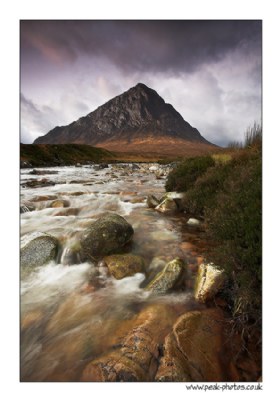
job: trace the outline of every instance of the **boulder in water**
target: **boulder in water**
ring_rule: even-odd
[[[197,275],[196,279],[194,295],[197,301],[204,303],[210,300],[212,300],[217,293],[222,287],[225,281],[226,275],[225,277],[225,272],[218,267],[211,263],[209,264],[200,264]]]
[[[225,320],[222,310],[217,309],[207,309],[200,311],[194,311],[188,312],[179,317],[173,327],[172,332],[165,338],[163,357],[161,358],[159,367],[155,379],[156,381],[165,382],[205,382],[238,381],[238,374],[236,369],[231,361],[233,357],[229,348],[226,342],[228,340],[225,334]]]
[[[113,350],[105,355],[94,360],[86,366],[82,374],[81,380],[93,382],[142,382],[153,381],[158,367],[159,349],[174,320],[174,312],[170,306],[162,305],[153,305],[149,306],[140,313],[133,322],[132,329],[122,336],[120,340],[115,346],[118,350]]]
[[[159,204],[159,200],[153,195],[148,195],[147,198],[147,206],[150,208],[156,208]]]
[[[152,292],[160,294],[164,294],[174,287],[181,277],[183,273],[184,268],[184,264],[182,260],[177,258],[167,263],[162,271],[158,273],[154,279],[150,282],[146,288],[146,290],[152,291]]]
[[[112,213],[108,213],[94,222],[83,232],[80,241],[82,258],[89,259],[93,256],[103,255],[107,255],[121,251],[124,245],[130,241],[134,232],[132,227],[124,218],[117,214]]]
[[[28,181],[23,183],[22,186],[25,187],[34,188],[41,187],[54,186],[55,184],[55,182],[51,181],[46,178],[44,178],[40,180],[33,179],[29,180]]]
[[[176,202],[172,199],[167,197],[159,203],[155,208],[158,212],[165,213],[169,213],[177,211],[178,208],[177,207]]]
[[[55,200],[51,202],[50,207],[53,208],[60,208],[69,207],[70,203],[68,200],[61,200],[57,199],[59,200]]]
[[[116,279],[121,279],[125,277],[131,276],[139,272],[145,272],[145,264],[143,258],[139,256],[132,254],[124,254],[120,255],[113,255],[105,257],[104,260],[107,265],[110,272]]]
[[[38,232],[33,233],[24,235],[21,240],[21,252],[20,250],[21,267],[23,268],[40,266],[45,264],[56,258],[58,247],[58,240],[53,236],[46,233]]]

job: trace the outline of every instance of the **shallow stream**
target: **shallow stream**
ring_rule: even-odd
[[[117,332],[148,304],[165,303],[171,304],[178,315],[197,306],[192,299],[193,280],[198,264],[202,261],[205,248],[203,233],[187,226],[184,214],[165,215],[147,207],[146,198],[149,193],[159,197],[164,193],[164,179],[157,179],[154,171],[149,169],[149,165],[133,164],[117,164],[101,169],[95,166],[39,168],[39,175],[31,174],[32,170],[28,169],[21,170],[21,201],[24,211],[21,215],[21,235],[37,231],[46,232],[58,238],[63,245],[57,261],[36,268],[29,273],[21,272],[21,381],[78,381],[84,367],[88,362],[104,353],[116,343]],[[94,291],[88,284],[90,271],[95,267],[90,263],[80,263],[68,265],[67,258],[68,250],[78,232],[86,228],[89,223],[101,216],[105,212],[114,212],[124,217],[134,228],[133,240],[126,250],[144,258],[146,266],[146,275],[138,273],[133,276],[118,280],[105,275],[101,287]],[[180,289],[168,295],[152,296],[143,288],[147,276],[151,276],[162,269],[164,265],[177,256],[185,261],[186,269],[185,279]],[[46,187],[30,187],[31,179],[38,180],[46,179]],[[50,207],[53,200],[64,200],[65,207]]]

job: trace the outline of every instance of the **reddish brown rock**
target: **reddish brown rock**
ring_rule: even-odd
[[[118,381],[133,382],[131,381],[140,382],[153,381],[158,367],[159,347],[162,343],[166,334],[170,329],[174,320],[174,310],[170,307],[166,305],[152,305],[143,310],[135,320],[131,329],[121,338],[119,343],[114,346],[118,348],[110,352],[105,355],[94,360],[84,369],[81,379],[83,381],[101,382]]]
[[[226,343],[225,326],[225,320],[222,311],[218,309],[208,309],[201,311],[196,311],[188,312],[180,317],[173,326],[173,331],[166,338],[164,345],[164,355],[160,362],[160,365],[156,375],[156,381],[205,382],[237,381],[238,377],[237,371],[231,361],[232,355]]]

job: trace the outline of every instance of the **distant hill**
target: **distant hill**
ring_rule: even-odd
[[[92,145],[114,151],[124,151],[140,153],[151,152],[161,154],[185,155],[185,153],[200,154],[216,147],[201,136],[197,129],[193,127],[176,111],[172,105],[168,104],[152,89],[140,82],[134,87],[112,99],[89,114],[66,126],[56,127],[45,135],[37,138],[33,143],[38,144],[54,144],[71,143]]]

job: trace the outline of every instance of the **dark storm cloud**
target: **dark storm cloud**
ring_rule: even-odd
[[[199,66],[209,62],[218,61],[224,57],[226,53],[235,49],[239,46],[248,46],[251,50],[261,53],[261,21],[202,21],[180,21],[176,20],[164,21],[159,20],[153,21],[140,20],[134,21],[129,20],[125,21],[67,21],[21,21],[21,39],[22,57],[35,57],[39,55],[54,63],[73,63],[82,56],[93,56],[107,59],[121,69],[131,71],[152,71],[159,72],[163,71],[172,73],[191,72]]]

